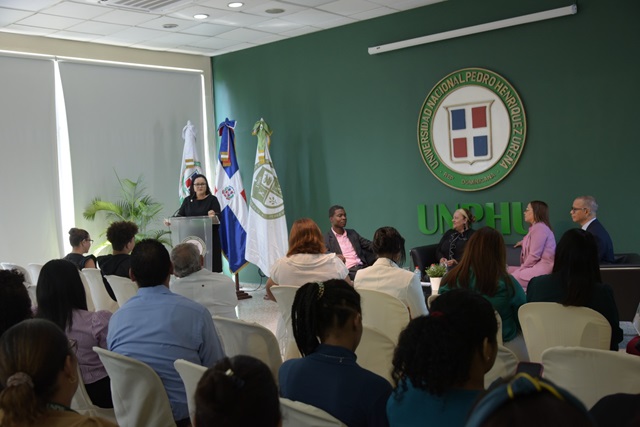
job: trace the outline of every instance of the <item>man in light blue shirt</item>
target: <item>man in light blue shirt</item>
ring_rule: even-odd
[[[161,379],[168,395],[174,418],[178,426],[189,425],[189,416],[186,393],[182,381],[173,365],[175,360],[182,359],[210,368],[225,355],[211,316],[205,307],[191,300],[171,292],[168,286],[173,267],[167,250],[161,243],[152,239],[146,239],[137,244],[131,254],[130,278],[136,282],[139,288],[137,295],[133,297],[111,317],[107,339],[109,350],[142,361],[154,369]]]

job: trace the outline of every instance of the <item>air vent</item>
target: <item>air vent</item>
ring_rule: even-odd
[[[193,2],[193,0],[99,0],[98,3],[102,5],[117,8],[143,12],[148,12],[165,13],[178,7]]]

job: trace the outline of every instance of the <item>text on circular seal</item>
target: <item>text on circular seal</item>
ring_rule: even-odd
[[[477,191],[493,186],[506,177],[515,166],[521,155],[526,139],[526,116],[523,104],[517,92],[507,80],[495,72],[480,68],[466,68],[454,72],[441,79],[428,94],[421,109],[418,124],[418,142],[423,160],[434,176],[447,186],[464,191]]]

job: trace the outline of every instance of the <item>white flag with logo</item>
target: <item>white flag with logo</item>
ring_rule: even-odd
[[[187,125],[183,128],[182,137],[185,140],[184,145],[179,186],[179,195],[180,203],[182,203],[185,198],[189,196],[189,191],[192,181],[192,177],[196,174],[202,174],[201,164],[198,157],[196,146],[196,129],[189,119]]]
[[[245,256],[246,260],[258,266],[265,275],[269,276],[271,267],[276,260],[285,256],[288,250],[288,234],[282,193],[278,178],[269,153],[271,131],[265,121],[261,119],[254,126],[252,134],[258,136],[258,145],[256,154],[247,227],[247,235]]]

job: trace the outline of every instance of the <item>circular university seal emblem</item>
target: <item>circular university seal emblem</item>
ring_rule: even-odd
[[[466,68],[451,73],[438,82],[427,96],[420,112],[418,127],[418,142],[423,160],[434,176],[447,186],[464,191],[477,191],[493,186],[506,177],[517,163],[524,147],[526,136],[526,117],[524,107],[518,93],[508,81],[494,71],[478,68]]]
[[[188,236],[181,241],[181,243],[190,243],[196,246],[198,249],[201,255],[203,255],[207,252],[207,248],[206,244],[200,237],[196,236]]]

